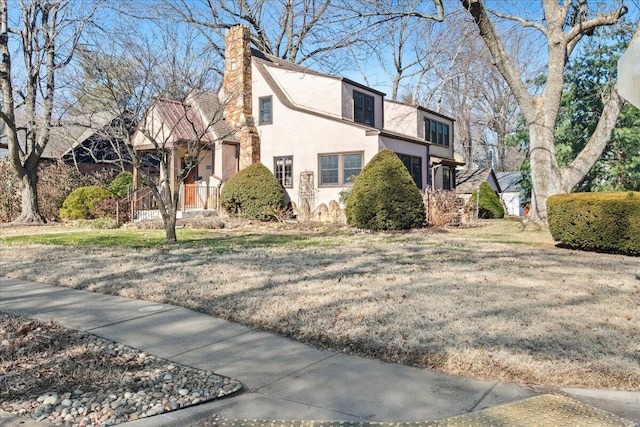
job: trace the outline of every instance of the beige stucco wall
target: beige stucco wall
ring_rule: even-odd
[[[270,74],[278,83],[290,101],[295,105],[336,117],[340,117],[342,112],[341,105],[341,80],[331,77],[290,71],[274,67],[267,67]],[[254,70],[253,74],[260,73]],[[261,96],[256,93],[256,97]],[[258,111],[254,107],[254,111]]]
[[[314,205],[312,209],[332,200],[338,201],[340,192],[346,187],[320,187],[319,182],[319,154],[354,152],[363,152],[363,166],[379,151],[378,136],[367,136],[363,128],[302,112],[292,110],[283,105],[257,71],[253,75],[254,111],[258,111],[258,97],[271,95],[273,100],[273,123],[268,125],[258,125],[257,129],[261,142],[261,161],[272,173],[274,169],[274,157],[293,156],[293,188],[285,189],[292,203],[300,204],[298,196],[301,172],[312,171],[314,176]]]
[[[417,108],[412,106],[404,105],[393,102],[384,102],[385,110],[385,129],[406,135],[424,138],[424,125],[422,125],[422,136],[418,130],[418,117]]]

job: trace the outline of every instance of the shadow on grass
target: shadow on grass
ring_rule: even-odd
[[[121,247],[135,249],[190,248],[205,248],[217,253],[225,253],[237,248],[250,248],[268,246],[294,245],[298,247],[305,247],[320,244],[319,240],[308,235],[274,234],[247,234],[216,236],[214,232],[203,230],[177,230],[178,242],[168,244],[165,237],[164,230],[138,231],[126,230],[93,230],[86,232],[58,233],[48,234],[11,236],[1,240],[7,244],[33,244],[73,246]]]

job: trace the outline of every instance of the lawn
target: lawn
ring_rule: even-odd
[[[343,228],[246,225],[240,228],[212,230],[179,230],[179,244],[163,244],[161,231],[130,230],[79,231],[47,228],[1,229],[0,275],[180,305],[333,350],[481,378],[535,384],[640,390],[640,264],[637,257],[571,251],[555,247],[547,230],[525,228],[515,220],[489,222],[485,227],[454,230],[419,230],[403,233],[369,233]]]

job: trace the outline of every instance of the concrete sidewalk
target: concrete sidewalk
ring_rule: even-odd
[[[66,327],[88,332],[182,364],[238,379],[245,385],[245,391],[237,396],[126,424],[133,426],[184,425],[209,415],[216,414],[226,418],[361,421],[394,421],[437,420],[521,400],[550,391],[517,385],[470,379],[358,357],[328,352],[275,335],[262,332],[179,307],[0,277],[0,310],[43,320],[53,320]],[[640,424],[640,393],[574,389],[556,390],[593,406]]]

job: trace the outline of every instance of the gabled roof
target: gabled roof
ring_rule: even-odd
[[[161,119],[163,123],[168,129],[173,139],[177,141],[193,141],[208,138],[208,133],[202,119],[193,106],[181,102],[163,98],[159,98],[154,105],[154,109]]]
[[[202,91],[192,91],[184,102],[162,98],[158,98],[151,108],[159,117],[167,132],[166,136],[170,135],[171,141],[194,141],[213,142],[217,140],[236,141],[232,131],[223,119],[223,109],[216,94]],[[139,126],[145,126],[142,121]]]
[[[519,192],[521,189],[521,183],[523,179],[522,173],[516,171],[514,172],[500,172],[496,173],[497,179],[500,186],[503,192]]]
[[[479,188],[480,184],[484,182],[489,182],[492,177],[497,187],[498,193],[502,192],[501,187],[492,168],[468,168],[468,169],[456,171],[456,193],[470,194]]]
[[[210,126],[214,133],[217,139],[223,139],[227,141],[237,141],[234,132],[229,126],[224,119],[224,108],[219,99],[216,93],[197,90],[193,90],[187,98],[190,101],[199,109],[202,115],[205,126]]]
[[[90,114],[71,116],[51,125],[49,140],[42,153],[41,158],[46,159],[60,159],[77,147],[102,130],[116,118],[115,114],[103,111]],[[15,116],[17,128],[24,128],[26,121],[24,114],[18,113]],[[17,134],[21,144],[24,144],[24,129],[20,129]],[[0,124],[0,140],[4,140],[4,129],[5,125],[2,121]],[[8,148],[6,142],[0,144],[0,148]],[[37,123],[42,123],[39,117]]]
[[[52,126],[49,140],[42,154],[41,158],[57,159],[61,158],[83,143],[94,135],[102,130],[116,118],[115,114],[103,111],[85,115],[72,116],[66,119],[56,126]]]
[[[387,94],[347,78],[319,72],[294,63],[264,52],[251,48],[252,58],[269,66],[274,66],[286,70],[330,78],[339,80],[352,85],[376,94],[384,97]]]

